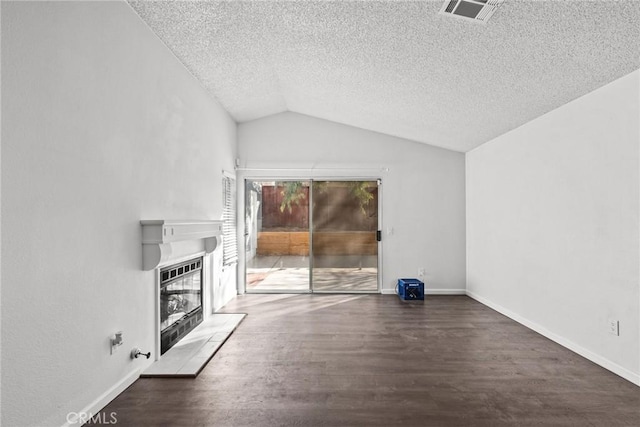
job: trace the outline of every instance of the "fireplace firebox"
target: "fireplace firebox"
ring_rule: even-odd
[[[202,285],[203,281],[202,264],[202,257],[169,266],[160,270],[160,311],[161,353],[162,355],[203,321],[202,298]]]

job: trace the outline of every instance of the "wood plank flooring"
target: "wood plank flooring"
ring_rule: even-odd
[[[548,426],[640,426],[640,388],[471,299],[464,296],[428,296],[424,303],[403,302],[393,295],[317,295],[243,295],[231,302],[222,312],[249,314],[196,379],[139,379],[102,411],[107,414],[114,412],[121,426]]]

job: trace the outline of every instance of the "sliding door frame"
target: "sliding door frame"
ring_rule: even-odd
[[[243,195],[236,200],[242,200],[242,206],[238,206],[238,212],[241,219],[239,228],[240,234],[239,239],[242,243],[242,253],[241,258],[243,279],[237,282],[242,283],[239,289],[240,293],[267,294],[305,294],[309,293],[326,294],[366,294],[381,293],[383,272],[382,262],[383,258],[383,243],[384,238],[383,227],[383,212],[382,208],[383,192],[383,179],[379,176],[316,176],[312,177],[271,175],[246,175],[241,178],[242,191],[237,193]],[[382,238],[377,241],[377,286],[376,290],[329,291],[314,290],[313,285],[313,216],[313,184],[318,181],[325,182],[366,181],[377,182],[378,188],[377,212],[378,222],[377,229]],[[246,280],[247,275],[246,244],[246,185],[248,181],[259,181],[288,182],[292,181],[309,182],[309,225],[308,229],[309,237],[309,267],[308,290],[270,290],[248,291]]]

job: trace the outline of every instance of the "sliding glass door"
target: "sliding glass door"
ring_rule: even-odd
[[[378,243],[377,239],[378,221],[378,181],[313,181],[312,238],[312,286],[314,292],[355,292],[359,291],[374,292],[378,290]]]
[[[267,292],[283,293],[310,292],[378,292],[378,181],[245,180],[245,237],[246,259],[246,289],[248,293]]]
[[[246,292],[310,292],[309,239],[309,222],[310,181],[259,181],[247,180],[245,190],[245,242],[247,251],[246,256]]]

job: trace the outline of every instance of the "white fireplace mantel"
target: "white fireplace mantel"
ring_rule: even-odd
[[[219,237],[222,233],[222,221],[216,220],[141,220],[142,232],[143,270],[152,270],[174,259],[179,251],[174,250],[179,246],[189,245],[194,248],[202,250],[206,253],[211,253],[217,247]]]

